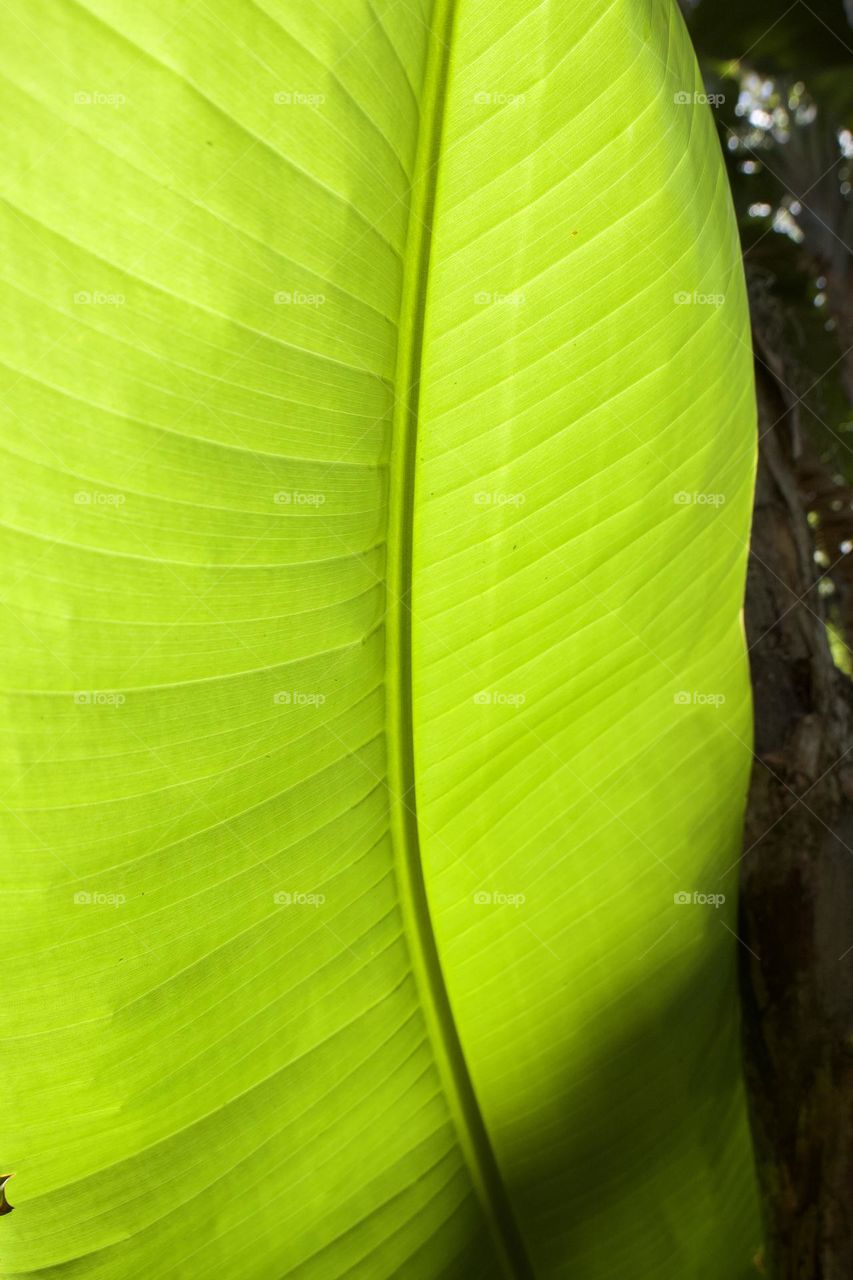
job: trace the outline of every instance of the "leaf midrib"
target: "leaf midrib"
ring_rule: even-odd
[[[390,465],[387,582],[387,662],[388,780],[391,828],[401,907],[408,947],[428,1034],[460,1144],[504,1270],[509,1280],[533,1280],[533,1273],[515,1220],[473,1087],[449,999],[433,929],[421,855],[415,778],[412,673],[412,580],[415,471],[425,311],[432,241],[432,227],[457,0],[435,0],[428,37],[428,53],[422,93],[418,145],[412,181],[398,340],[392,444]]]

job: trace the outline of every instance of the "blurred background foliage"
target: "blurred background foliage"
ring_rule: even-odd
[[[853,646],[853,271],[853,0],[776,0],[682,0],[682,8],[697,50],[708,94],[715,95],[714,111],[727,164],[744,249],[757,358],[779,382],[787,401],[801,491],[815,537],[818,584],[832,629]],[[849,669],[851,656],[836,645],[837,661]]]

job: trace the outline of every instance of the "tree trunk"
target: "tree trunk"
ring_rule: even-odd
[[[746,620],[755,704],[755,749],[741,873],[740,933],[746,1079],[766,1223],[766,1273],[773,1280],[853,1280],[853,736],[853,684],[832,662],[816,579],[813,541],[798,486],[797,402],[784,386],[784,367],[756,338],[760,443],[758,478],[747,589]]]

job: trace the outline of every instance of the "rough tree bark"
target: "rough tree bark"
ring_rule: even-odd
[[[832,662],[816,580],[813,540],[799,486],[802,469],[796,399],[786,388],[783,365],[756,335],[756,366],[760,438],[758,475],[745,615],[754,693],[756,740],[741,875],[740,923],[745,1062],[751,1117],[766,1219],[765,1270],[772,1280],[853,1280],[853,735],[853,684]]]

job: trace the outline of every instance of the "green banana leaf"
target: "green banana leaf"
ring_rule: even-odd
[[[742,269],[721,157],[689,41],[672,0],[326,0],[9,0],[0,13],[3,114],[0,396],[2,439],[3,854],[2,1167],[13,1212],[0,1217],[1,1275],[59,1280],[298,1280],[495,1277],[729,1280],[749,1276],[760,1235],[737,1049],[735,870],[751,755],[748,679],[741,615],[754,460],[754,402]]]

